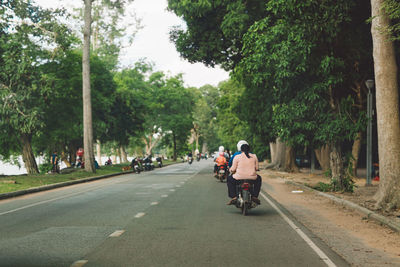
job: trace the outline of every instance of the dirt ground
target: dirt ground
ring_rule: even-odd
[[[316,185],[320,182],[329,183],[329,179],[321,174],[310,174],[308,170],[304,170],[300,173],[295,174],[269,170],[263,170],[259,172],[263,179],[263,189],[280,203],[297,219],[353,266],[400,266],[400,234],[372,220],[368,219],[363,215],[336,204],[332,201],[311,191],[304,190],[293,185],[288,184],[284,181],[290,180],[311,186]],[[372,208],[374,203],[372,198],[377,189],[379,182],[374,181],[372,186],[365,187],[365,179],[356,179],[355,181],[357,186],[353,194],[348,194],[330,193],[368,208]],[[396,212],[384,215],[400,221]]]

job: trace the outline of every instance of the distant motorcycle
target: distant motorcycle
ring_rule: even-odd
[[[193,157],[188,157],[188,163],[191,164],[192,164],[193,160]]]
[[[253,191],[254,187],[254,186],[251,182],[251,180],[239,180],[239,184],[237,186],[237,200],[235,204],[237,208],[241,209],[241,211],[242,215],[246,216],[248,213],[250,209],[255,208],[258,204],[253,201],[252,200],[251,192]]]
[[[163,166],[161,157],[157,157],[156,160],[159,168],[161,168]]]
[[[226,180],[227,176],[227,173],[225,169],[225,166],[223,165],[219,166],[218,165],[217,175],[217,179],[221,181],[219,182],[223,182],[225,178]]]

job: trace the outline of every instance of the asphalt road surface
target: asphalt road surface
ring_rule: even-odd
[[[213,162],[209,159],[191,164],[182,163],[139,174],[129,174],[12,199],[0,201],[0,266],[140,266],[349,266],[346,262],[300,224],[266,193],[260,196],[261,205],[250,211],[248,216],[243,216],[237,208],[225,205],[228,200],[226,183],[221,183],[212,176]]]

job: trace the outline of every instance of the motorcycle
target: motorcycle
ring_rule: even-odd
[[[188,157],[188,163],[191,164],[192,164],[193,160],[193,158],[192,157]]]
[[[237,208],[241,209],[241,211],[242,215],[246,216],[248,213],[250,209],[255,208],[258,204],[253,201],[252,200],[251,192],[254,190],[254,186],[251,182],[251,180],[238,180],[240,181],[238,185],[237,186],[237,200],[235,204]]]
[[[131,165],[130,165],[135,173],[139,174],[142,170],[141,166],[139,164],[139,160],[135,158],[134,158],[131,163]]]
[[[199,155],[198,155],[196,159],[198,160],[196,161],[200,161],[200,159],[201,159]]]
[[[163,164],[162,163],[162,159],[159,157],[157,157],[156,160],[158,164],[158,167],[161,168]]]
[[[218,165],[217,178],[219,180],[221,181],[219,182],[223,182],[225,178],[226,180],[227,176],[227,173],[225,169],[225,166],[223,165],[219,166]]]

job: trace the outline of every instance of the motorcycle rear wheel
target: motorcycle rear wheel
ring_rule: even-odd
[[[241,206],[242,211],[242,215],[245,216],[248,214],[248,210],[247,203],[243,203],[242,208]]]

